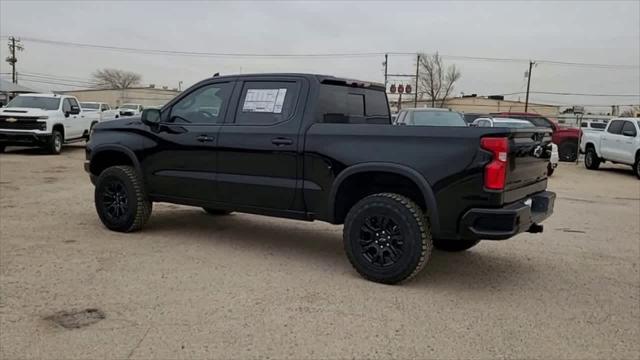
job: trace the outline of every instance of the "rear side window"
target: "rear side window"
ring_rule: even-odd
[[[637,135],[637,132],[633,123],[629,121],[625,121],[623,126],[622,128],[622,132],[628,131],[628,132],[632,133],[634,137]]]
[[[604,123],[591,123],[591,127],[597,129],[602,129],[606,128],[606,124]]]
[[[320,88],[320,93],[318,103],[318,115],[317,122],[334,123],[353,123],[386,124],[391,123],[388,105],[385,93],[380,90],[369,89],[327,84],[322,84]],[[398,117],[398,121],[403,120]]]
[[[244,83],[235,119],[235,123],[241,125],[271,125],[287,120],[294,114],[298,98],[300,84],[295,81],[249,81]]]
[[[621,134],[622,130],[623,122],[622,120],[615,120],[611,122],[608,128],[607,132],[614,134]]]

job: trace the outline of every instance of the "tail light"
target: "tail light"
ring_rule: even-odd
[[[505,186],[507,166],[507,161],[509,149],[508,140],[506,137],[485,137],[481,139],[481,147],[486,150],[491,152],[493,156],[492,161],[485,166],[484,179],[484,184],[486,188],[494,190],[503,190]]]

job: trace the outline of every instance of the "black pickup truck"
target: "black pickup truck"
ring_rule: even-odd
[[[383,85],[327,76],[304,74],[261,74],[213,77],[197,83],[160,109],[146,109],[141,117],[104,122],[94,127],[86,152],[85,168],[95,186],[95,204],[98,215],[108,229],[124,232],[139,230],[150,217],[153,202],[167,202],[202,207],[208,214],[223,215],[233,211],[344,225],[344,247],[351,264],[365,278],[382,283],[397,283],[416,275],[429,259],[433,247],[448,251],[462,251],[470,248],[483,239],[505,240],[521,232],[541,232],[540,222],[552,214],[555,194],[547,191],[546,171],[550,150],[551,134],[548,129],[530,129],[400,126],[391,125],[387,99]]]

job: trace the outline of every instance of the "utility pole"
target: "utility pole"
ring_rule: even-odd
[[[419,68],[420,64],[420,55],[418,52],[417,57],[415,80],[414,100],[414,108],[416,108],[417,107],[418,91]]]
[[[530,89],[531,76],[532,68],[535,63],[536,62],[530,61],[529,64],[529,70],[527,74],[528,81],[527,82],[526,98],[525,103],[525,107],[524,112],[526,113],[528,110],[529,93]]]
[[[384,67],[384,79],[385,93],[387,88],[388,72],[388,54],[385,54]]]
[[[8,44],[11,55],[5,59],[12,67],[12,82],[17,85],[17,75],[15,65],[17,61],[16,54],[16,50],[21,51],[25,48],[21,45],[21,40],[15,38],[15,37],[11,36],[8,40],[9,40],[9,44]]]

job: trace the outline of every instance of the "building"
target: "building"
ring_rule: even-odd
[[[445,100],[444,107],[457,111],[467,113],[481,113],[485,114],[503,112],[525,112],[525,103],[520,101],[506,100],[496,97],[465,96],[463,97],[456,97]],[[549,118],[557,118],[560,112],[560,107],[556,105],[541,104],[529,102],[527,112],[536,113]],[[414,107],[413,94],[403,96],[402,107]],[[431,101],[423,99],[417,101],[417,107],[431,107]],[[393,112],[397,111],[398,102],[390,99],[390,107]]]
[[[18,94],[25,93],[32,93],[37,92],[24,86],[12,83],[12,82],[0,79],[0,106],[4,106],[14,97]]]
[[[80,102],[102,102],[107,103],[114,108],[126,103],[131,103],[140,104],[144,106],[162,106],[181,92],[174,89],[157,88],[151,87],[135,87],[123,89],[90,89],[66,91],[56,92],[62,94],[71,95],[77,97]]]

